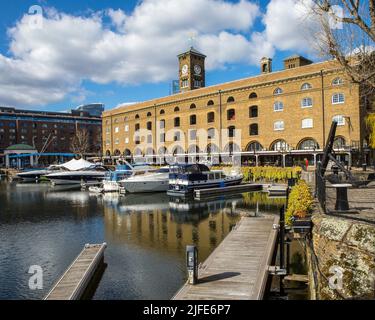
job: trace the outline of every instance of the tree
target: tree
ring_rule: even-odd
[[[88,152],[90,147],[89,140],[89,135],[86,129],[78,129],[71,143],[71,151],[76,154],[80,155],[81,157]]]
[[[300,0],[308,4],[314,18],[318,23],[318,27],[314,42],[321,54],[325,56],[329,56],[335,59],[342,65],[353,82],[361,85],[368,90],[372,96],[375,88],[375,0]]]

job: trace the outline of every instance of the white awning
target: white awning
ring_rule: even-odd
[[[72,160],[64,164],[60,165],[62,167],[67,169],[71,171],[75,171],[87,168],[92,166],[96,164],[90,162],[83,159],[78,160],[74,159],[72,159]]]

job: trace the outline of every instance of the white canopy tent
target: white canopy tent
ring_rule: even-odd
[[[68,170],[73,171],[81,170],[92,166],[96,164],[90,162],[83,159],[78,160],[74,159],[72,159],[72,160],[68,162],[61,165],[59,166]]]

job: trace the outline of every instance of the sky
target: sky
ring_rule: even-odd
[[[125,103],[139,102],[171,94],[171,81],[178,78],[178,54],[185,51],[192,45],[207,56],[206,86],[212,85],[256,75],[260,72],[260,59],[265,56],[274,59],[274,70],[282,69],[282,62],[284,58],[293,54],[300,54],[317,61],[305,31],[314,28],[314,22],[308,18],[306,6],[299,0],[147,0],[140,1],[119,0],[14,0],[2,2],[0,14],[0,105],[26,109],[64,111],[84,103],[103,102],[108,110]],[[307,4],[312,0],[301,0]]]

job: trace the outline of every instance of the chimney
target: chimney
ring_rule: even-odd
[[[313,62],[310,60],[298,55],[294,55],[284,59],[284,68],[287,69],[291,69],[295,68],[312,64]]]

